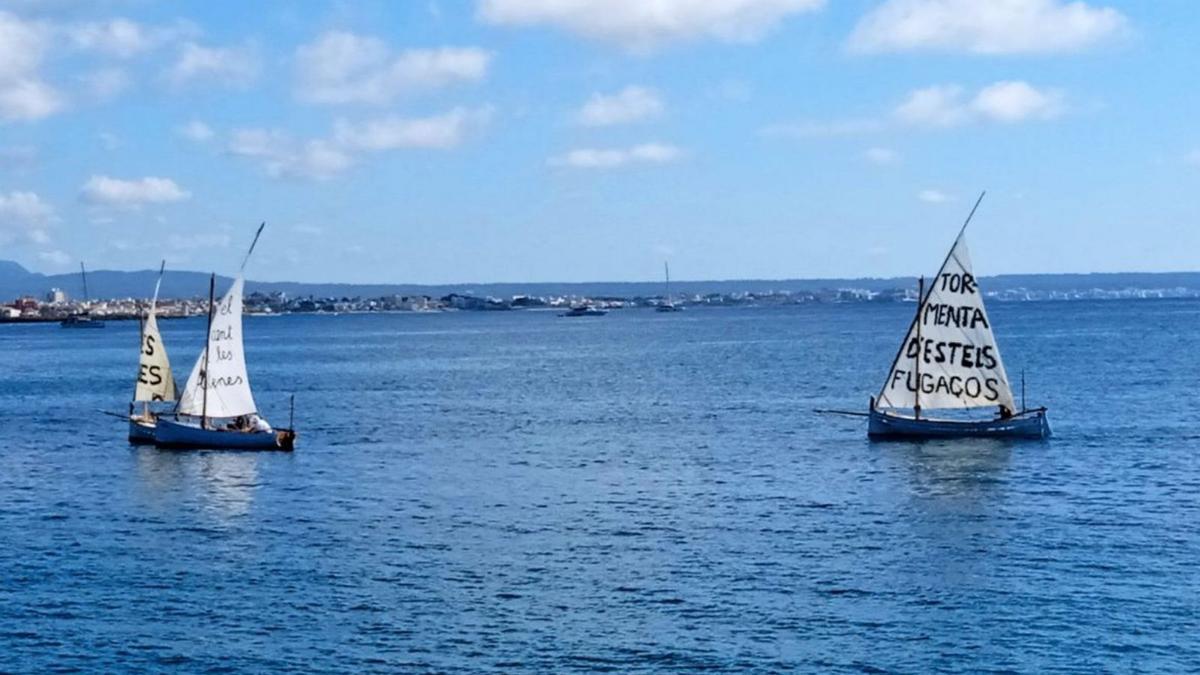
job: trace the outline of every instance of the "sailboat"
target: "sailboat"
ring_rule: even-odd
[[[1051,434],[1045,408],[1027,409],[1018,410],[972,266],[964,233],[985,194],[981,194],[968,216],[941,267],[926,291],[924,278],[920,279],[916,314],[896,356],[878,397],[870,400],[868,435],[873,438],[939,438],[958,437],[1045,438]],[[965,410],[991,407],[1000,411],[991,419],[931,418],[925,414],[932,410]]]
[[[105,327],[105,322],[91,317],[89,309],[85,309],[81,312],[71,315],[61,321],[60,326],[64,328],[101,328]],[[90,303],[87,285],[86,272],[83,262],[80,264],[85,307]]]
[[[139,368],[135,386],[135,394],[129,410],[129,442],[134,443],[154,443],[157,418],[159,413],[153,410],[151,404],[155,402],[172,402],[176,400],[176,387],[166,350],[156,322],[156,307],[165,266],[165,259],[160,266],[160,272],[155,285],[153,298],[141,325],[140,338]],[[140,402],[141,410],[135,409]]]
[[[173,419],[159,417],[155,429],[155,443],[162,447],[262,450],[292,450],[296,436],[293,429],[272,429],[260,415],[252,394],[245,362],[242,328],[244,269],[266,223],[260,226],[238,273],[229,289],[219,302],[215,302],[215,274],[210,277],[208,324],[206,344],[195,364],[176,407]]]
[[[665,287],[664,300],[656,306],[656,312],[675,312],[682,311],[683,307],[673,303],[670,291],[670,285],[669,264],[664,260],[664,268],[666,284]]]

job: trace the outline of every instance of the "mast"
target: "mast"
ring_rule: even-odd
[[[86,273],[83,261],[81,261],[80,265],[81,269],[81,273],[84,295],[85,304],[90,301],[87,285],[86,277]]]
[[[202,405],[201,428],[205,430],[207,422],[207,394],[209,387],[209,355],[211,343],[211,331],[214,307],[215,283],[215,273],[210,276],[210,304],[208,314],[206,338],[206,343],[204,353],[204,376]]]
[[[916,419],[920,419],[921,407],[920,403],[921,381],[921,359],[922,355],[921,332],[921,314],[924,303],[924,279],[921,275],[919,282],[917,314],[915,319],[916,325],[916,340],[918,349],[918,353],[915,357],[915,367],[916,385],[914,395],[914,414]]]
[[[666,303],[669,305],[673,304],[671,297],[670,289],[669,262],[664,261],[664,268],[666,284],[665,293],[666,291]]]

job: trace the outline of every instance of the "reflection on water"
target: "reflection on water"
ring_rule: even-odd
[[[1041,444],[1010,440],[982,439],[953,439],[918,441],[893,441],[875,444],[898,465],[903,467],[903,472],[911,482],[913,495],[920,497],[961,497],[970,498],[983,497],[1002,485],[1015,448],[1036,447]]]
[[[250,513],[256,491],[259,487],[259,462],[263,459],[259,453],[231,451],[181,451],[163,450],[148,446],[141,446],[135,449],[137,474],[148,496],[164,505],[171,500],[199,498],[204,511],[223,522]]]

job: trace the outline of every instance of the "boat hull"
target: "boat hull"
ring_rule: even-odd
[[[918,419],[891,414],[877,410],[871,410],[869,414],[868,437],[875,439],[922,439],[979,437],[994,438],[1041,439],[1051,437],[1051,432],[1045,410],[1031,411],[1005,419],[966,421],[938,419]]]
[[[206,429],[172,420],[159,419],[155,429],[154,441],[157,446],[168,448],[262,450],[292,450],[295,434],[290,430],[278,430],[270,432],[251,432],[211,429]]]
[[[130,417],[128,423],[129,426],[128,437],[129,442],[135,444],[154,444],[156,441],[156,423],[152,420],[148,420],[138,417]]]

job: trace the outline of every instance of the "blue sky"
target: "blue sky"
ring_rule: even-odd
[[[885,276],[932,273],[979,190],[989,192],[969,235],[979,273],[1196,270],[1200,249],[1199,13],[1190,0],[1148,2],[1029,0],[440,0],[282,3],[0,1],[0,255],[42,272],[69,271],[82,257],[92,268],[145,269],[164,257],[176,268],[233,272],[258,221],[269,223],[248,275],[271,280],[394,282],[656,280],[664,258],[681,279]]]

